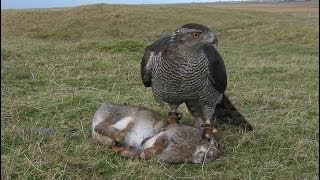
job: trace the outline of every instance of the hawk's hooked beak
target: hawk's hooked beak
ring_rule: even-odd
[[[218,45],[218,41],[217,36],[213,33],[211,31],[210,36],[212,39],[212,40],[210,44],[212,44],[217,46]]]
[[[214,38],[212,42],[212,44],[216,45],[217,47],[218,45],[218,39],[216,38]]]

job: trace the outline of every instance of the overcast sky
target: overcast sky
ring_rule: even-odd
[[[69,7],[88,4],[106,3],[109,4],[162,4],[177,3],[181,3],[202,2],[207,2],[228,1],[232,1],[232,0],[1,0],[1,8],[4,9],[12,8],[16,9],[25,8],[42,8],[63,7]],[[237,1],[238,0],[234,0],[233,1]]]

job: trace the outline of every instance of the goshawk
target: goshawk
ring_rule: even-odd
[[[151,87],[154,98],[158,101],[169,103],[171,111],[169,114],[169,121],[175,121],[178,117],[177,110],[180,104],[185,103],[188,109],[196,119],[196,125],[203,127],[203,133],[204,137],[210,140],[213,136],[212,130],[214,116],[230,123],[239,125],[252,131],[252,127],[237,110],[224,93],[227,86],[227,75],[223,59],[215,47],[218,43],[216,35],[208,27],[194,23],[190,23],[182,26],[176,30],[170,35],[161,38],[157,40],[152,44],[146,47],[141,64],[141,73],[143,84],[147,87]]]

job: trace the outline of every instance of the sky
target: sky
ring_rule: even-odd
[[[65,7],[70,7],[88,4],[96,4],[100,3],[113,4],[160,4],[181,3],[202,2],[207,2],[228,1],[239,1],[237,0],[1,0],[1,9],[15,9],[36,8],[44,8]]]

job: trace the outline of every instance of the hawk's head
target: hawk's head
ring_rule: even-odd
[[[171,42],[178,44],[184,45],[189,47],[198,48],[205,46],[203,45],[212,44],[218,44],[218,42],[217,38],[213,32],[208,28],[207,27],[200,24],[193,23],[189,23],[182,26],[172,33],[171,38]]]

